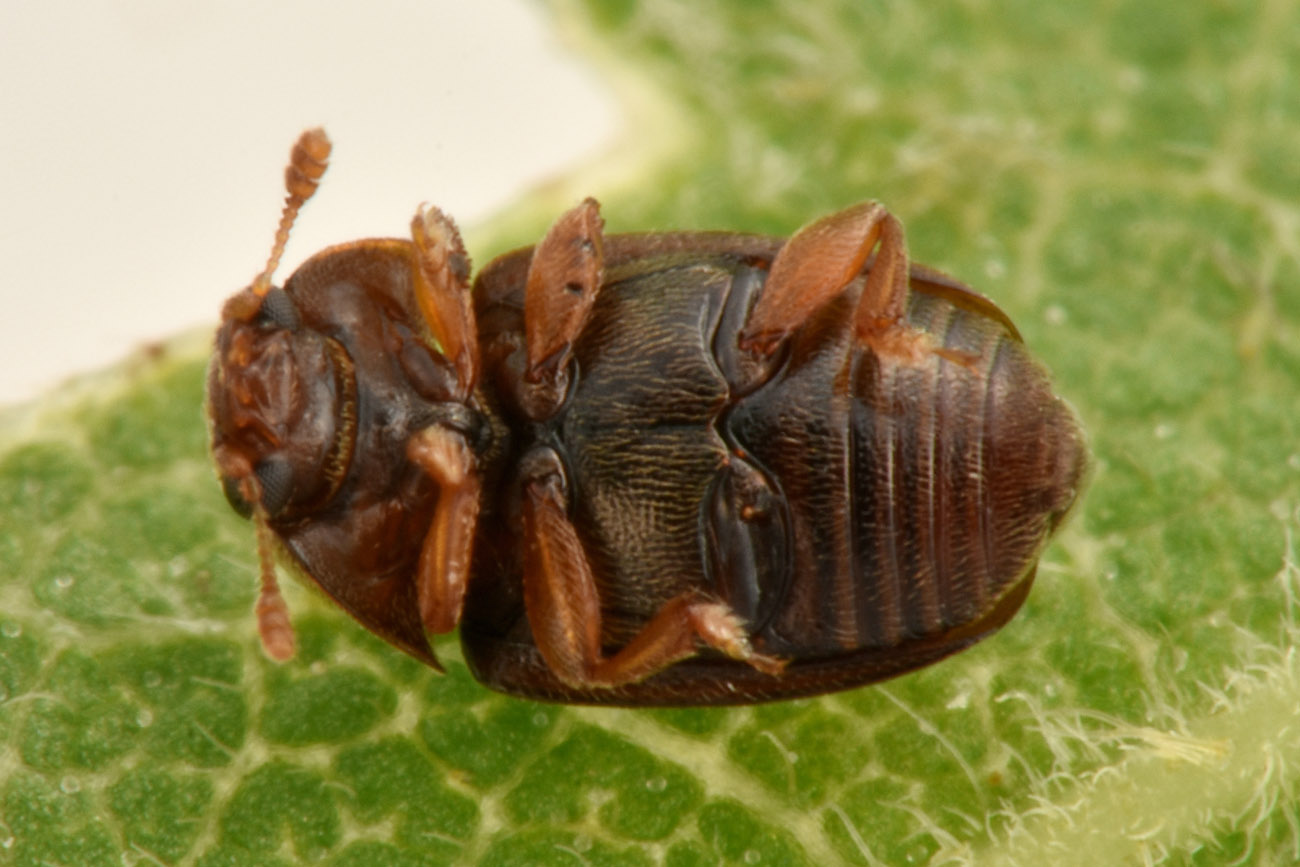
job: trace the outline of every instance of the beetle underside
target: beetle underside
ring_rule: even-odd
[[[409,241],[365,241],[323,251],[276,290],[269,283],[295,215],[323,174],[330,144],[317,129],[299,140],[288,175],[289,197],[274,251],[262,275],[226,305],[209,382],[214,453],[228,496],[257,523],[263,588],[258,617],[263,643],[275,659],[292,654],[292,631],[273,577],[276,546],[362,624],[419,660],[437,666],[426,637],[461,627],[468,662],[481,681],[504,691],[548,700],[671,705],[760,701],[843,689],[912,670],[962,649],[1005,624],[1027,596],[1039,552],[1076,497],[1085,462],[1081,433],[1001,310],[962,284],[909,263],[901,225],[876,202],[857,205],[815,221],[786,241],[716,232],[605,236],[597,204],[590,198],[562,216],[537,247],[507,255],[485,269],[472,293],[468,260],[454,223],[435,208],[416,212]]]

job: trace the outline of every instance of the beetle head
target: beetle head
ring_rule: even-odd
[[[355,441],[355,384],[351,363],[340,344],[304,326],[291,297],[277,287],[258,298],[251,288],[233,297],[226,305],[209,375],[208,392],[213,452],[228,501],[245,517],[260,513],[266,520],[283,520],[328,502],[345,476]]]

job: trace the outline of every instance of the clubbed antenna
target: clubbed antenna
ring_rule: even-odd
[[[323,129],[317,128],[304,131],[292,149],[290,161],[285,174],[285,185],[287,196],[271,254],[263,271],[253,282],[250,288],[256,296],[262,297],[270,290],[272,276],[278,265],[288,239],[291,228],[300,209],[314,194],[327,167],[332,145]]]

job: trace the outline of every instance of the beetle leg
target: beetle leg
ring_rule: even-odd
[[[469,281],[470,263],[460,235],[453,221],[438,209],[420,207],[411,223],[412,238],[416,253],[413,271],[415,295],[418,306],[441,352],[455,367],[460,389],[456,397],[463,400],[473,391],[479,368],[477,332]]]
[[[771,355],[784,337],[796,329],[833,298],[845,291],[862,271],[873,248],[880,246],[855,309],[855,329],[858,339],[879,356],[911,364],[921,363],[933,350],[929,337],[903,323],[909,289],[909,265],[904,232],[898,220],[877,202],[865,202],[830,215],[801,228],[775,255],[763,291],[739,337],[741,347],[763,355]]]
[[[750,644],[742,620],[726,605],[689,592],[668,600],[629,643],[612,656],[603,657],[600,642],[602,619],[597,586],[585,553],[571,521],[565,515],[563,478],[552,454],[544,467],[524,484],[523,517],[526,552],[523,577],[525,607],[536,645],[549,668],[562,682],[575,688],[616,686],[637,682],[680,660],[696,655],[699,641],[768,674],[777,675],[784,669],[785,661],[756,652]]]
[[[561,216],[534,250],[527,276],[525,294],[525,333],[528,362],[527,379],[535,384],[545,377],[560,376],[567,363],[572,343],[581,332],[600,286],[603,275],[603,223],[596,200],[589,198]]]
[[[471,563],[474,534],[479,508],[480,481],[472,452],[462,435],[443,427],[435,425],[417,432],[407,443],[407,456],[430,476],[439,487],[439,495],[432,522],[423,542],[417,573],[417,595],[422,622],[429,631],[438,634],[450,632],[459,622]]]

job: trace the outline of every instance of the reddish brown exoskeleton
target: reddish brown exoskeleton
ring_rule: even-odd
[[[478,679],[504,692],[550,700],[637,705],[752,703],[848,688],[913,670],[968,646],[1005,624],[1026,598],[1043,547],[1075,500],[1087,462],[1081,431],[1004,313],[973,289],[929,269],[909,264],[900,223],[875,202],[853,206],[812,223],[787,240],[731,233],[660,233],[604,236],[597,204],[589,199],[562,216],[537,246],[501,256],[479,274],[471,292],[469,263],[454,223],[434,208],[417,212],[409,240],[368,240],[330,248],[309,259],[278,289],[270,281],[296,211],[315,190],[331,148],[322,131],[304,133],[292,155],[285,213],[267,269],[225,306],[209,380],[213,451],[228,497],[257,527],[263,589],[258,608],[262,642],[276,659],[293,653],[292,629],[274,581],[277,548],[364,626],[419,660],[438,667],[425,635],[459,628],[466,659]]]

